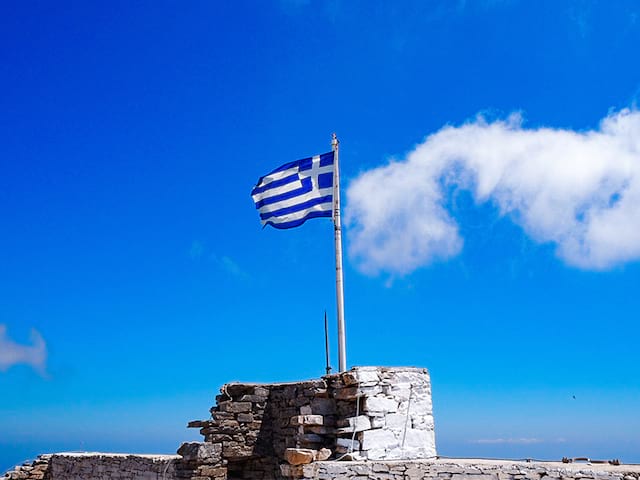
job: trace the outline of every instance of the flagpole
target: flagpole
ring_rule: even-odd
[[[334,203],[334,209],[333,213],[336,267],[336,287],[338,334],[338,344],[339,372],[346,372],[346,344],[345,333],[344,310],[343,268],[342,267],[342,242],[340,212],[340,186],[339,163],[339,142],[335,133],[332,133],[332,149],[334,156],[334,189],[333,193]]]

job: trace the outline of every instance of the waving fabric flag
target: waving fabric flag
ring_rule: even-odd
[[[293,228],[303,224],[307,219],[319,217],[333,217],[334,153],[330,152],[324,154],[288,163],[276,169],[259,179],[251,194],[259,213],[263,226],[270,225],[279,229]]]

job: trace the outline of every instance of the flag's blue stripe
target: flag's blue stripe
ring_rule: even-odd
[[[288,207],[283,208],[272,212],[262,213],[260,214],[260,218],[263,220],[270,218],[284,215],[301,211],[319,204],[332,202],[332,195],[327,195],[320,197],[316,198]],[[331,206],[330,209],[331,212]]]
[[[318,188],[322,189],[325,188],[331,188],[333,185],[334,173],[332,172],[330,173],[325,173],[318,175]]]
[[[293,228],[301,225],[307,220],[311,218],[326,217],[332,217],[332,211],[311,211],[306,215],[302,218],[297,220],[288,222],[276,223],[272,221],[267,221],[264,226],[269,225],[275,228],[280,229],[284,229]]]
[[[257,184],[252,191],[251,194],[252,195],[258,194],[273,188],[279,187],[298,180],[300,176],[296,173],[288,176],[281,179],[275,180],[265,185],[260,186],[263,177],[259,180]]]
[[[255,203],[257,209],[260,209],[262,206],[272,204],[311,192],[313,189],[312,181],[310,177],[306,177],[301,180],[302,187],[294,190],[262,199]]]
[[[321,167],[331,165],[335,164],[334,163],[334,152],[330,152],[320,155],[320,165]]]
[[[328,152],[330,153],[321,154],[320,159],[319,166],[326,166],[333,165],[333,152]],[[302,171],[310,170],[312,167],[312,158],[308,159],[300,160],[299,170]]]
[[[265,177],[271,174],[292,168],[298,166],[303,162],[311,160],[312,156],[308,158],[302,159],[290,162],[283,165],[273,170],[267,174],[263,176],[260,180]]]

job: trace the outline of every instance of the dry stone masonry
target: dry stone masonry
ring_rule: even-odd
[[[175,465],[181,458],[177,455],[145,455],[94,453],[62,453],[58,454],[41,455],[36,460],[17,467],[13,470],[6,473],[2,480],[176,480],[175,473]]]
[[[303,382],[271,384],[232,383],[223,386],[208,419],[189,422],[189,427],[200,429],[205,441],[184,443],[178,450],[178,455],[146,455],[75,453],[43,455],[6,473],[0,480],[235,480],[245,479],[268,480],[285,479],[324,480],[541,480],[546,477],[550,480],[640,480],[640,466],[584,465],[553,463],[437,459],[436,454],[430,380],[426,369],[414,368],[356,367],[346,372]]]
[[[609,465],[565,464],[558,462],[532,462],[468,459],[429,459],[425,460],[335,461],[321,461],[293,467],[301,480],[492,480],[640,480],[640,465]],[[175,468],[181,463],[180,456],[156,456],[85,453],[81,454],[62,454],[42,455],[35,461],[16,468],[0,478],[4,480],[81,480],[178,480],[182,478]],[[207,480],[209,471],[204,469],[192,478],[196,480]]]
[[[536,462],[466,459],[433,459],[431,460],[398,460],[338,462],[318,462],[300,467],[299,478],[307,480],[459,480],[633,480],[638,480],[640,476],[640,465],[602,465],[564,464],[560,462]]]
[[[411,368],[355,367],[349,371],[305,382],[274,384],[248,384],[234,383],[223,386],[211,411],[211,419],[190,422],[189,427],[200,429],[205,445],[215,445],[220,458],[216,467],[227,470],[229,478],[273,478],[294,477],[300,475],[298,466],[330,458],[342,460],[372,459],[424,459],[436,456],[429,373],[424,368]]]
[[[432,410],[430,378],[426,369],[410,368],[359,367],[340,375],[327,377],[327,381],[335,399],[339,414],[335,448],[337,452],[349,455],[350,459],[367,459],[371,460],[392,459],[420,459],[436,457],[434,425]]]

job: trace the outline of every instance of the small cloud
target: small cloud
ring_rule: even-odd
[[[207,262],[211,262],[215,264],[220,268],[233,276],[237,278],[247,278],[249,277],[248,273],[243,270],[234,259],[227,255],[218,256],[205,247],[204,243],[195,239],[191,245],[189,252],[189,256],[195,261],[202,259]]]
[[[496,444],[504,444],[525,445],[547,443],[564,443],[566,440],[562,438],[555,439],[550,441],[538,438],[487,438],[483,439],[472,440],[468,443],[493,445]]]
[[[532,444],[543,443],[542,439],[536,438],[495,438],[493,439],[481,439],[473,440],[469,443],[484,444]]]
[[[227,256],[223,256],[216,260],[221,267],[229,273],[238,278],[244,278],[248,276],[246,272],[244,272],[234,260]]]
[[[202,256],[204,252],[204,247],[203,243],[196,240],[194,240],[190,248],[189,252],[189,256],[194,260],[200,259]]]
[[[44,377],[47,374],[45,368],[47,355],[46,345],[41,335],[34,329],[31,330],[31,345],[22,345],[15,342],[8,338],[6,334],[6,325],[0,324],[0,371],[4,372],[14,365],[25,364],[30,366]]]

